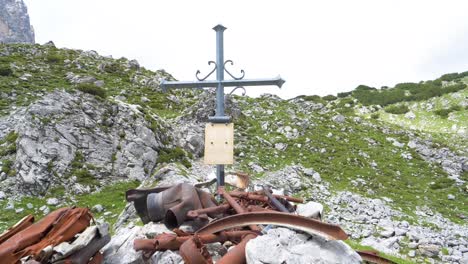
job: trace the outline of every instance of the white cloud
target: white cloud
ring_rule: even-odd
[[[282,89],[253,87],[247,89],[249,95],[257,95],[265,92],[276,93],[286,98],[302,94],[327,94],[350,90],[362,83],[378,87],[406,81],[416,81],[435,78],[444,73],[467,70],[468,21],[466,17],[467,1],[261,1],[240,0],[236,1],[161,1],[139,0],[130,1],[110,0],[40,0],[25,0],[36,32],[36,39],[40,44],[52,39],[59,47],[97,50],[100,54],[136,58],[144,66],[151,69],[165,69],[179,79],[192,80],[197,69],[208,71],[207,60],[215,60],[215,33],[211,28],[220,22],[228,28],[225,32],[225,58],[235,61],[233,71],[243,68],[248,78],[275,77],[278,73],[287,80]]]

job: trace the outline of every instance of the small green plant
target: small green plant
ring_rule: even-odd
[[[186,158],[186,153],[183,149],[179,147],[176,147],[172,149],[166,148],[161,149],[159,153],[158,162],[161,163],[167,163],[179,161],[180,162],[186,167],[191,167],[191,165],[190,161]]]
[[[6,66],[7,67],[3,66],[5,67],[0,67],[0,76],[9,76],[13,75],[13,72],[11,68]]]
[[[64,61],[63,55],[62,57],[59,53],[53,52],[49,54],[46,57],[46,61],[49,63],[59,63]]]
[[[4,160],[3,159],[2,164],[1,172],[5,172],[3,173],[9,174],[13,164],[13,161],[11,160]]]
[[[85,93],[91,94],[99,97],[104,99],[105,97],[106,99],[106,90],[93,84],[87,83],[82,83],[77,86],[77,89]]]
[[[376,113],[373,113],[370,115],[372,119],[379,119],[380,115],[377,111]]]
[[[408,112],[409,112],[409,107],[403,104],[399,104],[401,105],[391,105],[384,108],[385,112],[393,114],[404,114]]]
[[[461,109],[461,107],[457,105],[456,105],[446,109],[439,109],[434,111],[435,114],[443,118],[447,118],[448,116],[451,112],[460,111]]]

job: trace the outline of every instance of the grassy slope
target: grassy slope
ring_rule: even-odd
[[[330,104],[334,110],[328,113],[306,112],[301,105],[285,101],[272,102],[270,99],[260,98],[236,97],[244,113],[250,113],[235,121],[236,133],[236,167],[254,174],[248,165],[252,160],[271,172],[291,164],[299,164],[313,168],[321,174],[322,178],[330,183],[333,191],[349,190],[371,198],[389,197],[394,201],[394,207],[408,214],[410,221],[417,222],[418,220],[414,213],[416,207],[426,205],[455,222],[462,223],[456,215],[468,212],[467,203],[467,194],[459,187],[446,180],[446,174],[440,167],[426,163],[411,149],[394,147],[386,138],[391,137],[403,143],[408,143],[408,137],[399,126],[371,119],[364,121],[367,125],[360,124],[353,121],[354,112],[338,102]],[[126,59],[115,60],[107,58],[95,59],[81,56],[79,51],[63,50],[37,45],[10,45],[9,49],[13,50],[12,54],[0,58],[0,66],[10,66],[14,62],[14,76],[0,77],[0,91],[9,94],[15,91],[17,95],[16,99],[6,98],[0,99],[0,115],[5,115],[10,111],[12,106],[25,106],[46,92],[57,88],[76,89],[65,78],[67,72],[84,75],[90,75],[106,82],[104,87],[109,95],[119,95],[124,89],[127,102],[141,105],[145,110],[167,118],[179,116],[182,109],[194,103],[194,93],[181,91],[173,92],[181,101],[176,103],[169,99],[170,94],[163,94],[142,84],[132,82],[131,78],[152,77],[166,74],[162,72],[154,73],[144,69],[138,71],[125,69]],[[105,188],[101,192],[76,198],[77,204],[92,206],[98,202],[113,213],[106,220],[115,221],[111,218],[123,208],[123,191],[136,185],[136,183],[119,183]],[[0,218],[0,230],[18,220],[24,215],[33,212],[25,208],[27,203],[32,203],[36,207],[44,204],[45,198],[26,197],[16,204],[16,208],[22,207],[26,210],[18,214],[13,211],[5,211]],[[288,125],[302,134],[294,139],[287,139],[284,134],[275,131]],[[117,63],[117,70],[112,72],[102,72],[97,69],[98,65],[102,63]],[[347,117],[345,123],[335,123],[330,119],[340,111]],[[64,66],[64,58],[87,66],[79,69],[75,66]],[[282,151],[276,150],[273,145],[280,142],[288,144],[287,150]],[[62,190],[54,190],[47,197],[66,197]],[[32,79],[25,82],[17,78],[26,73],[32,73]],[[462,198],[447,202],[447,192]],[[408,161],[402,158],[401,153],[410,153],[414,159]],[[358,178],[364,180],[366,184],[356,185],[352,182]],[[33,57],[28,52],[32,47],[40,51]],[[50,61],[50,54],[61,57],[59,61]],[[432,182],[438,183],[439,189],[430,188]],[[440,142],[450,144],[444,137],[439,136]],[[0,200],[0,208],[4,208],[7,202]],[[149,102],[140,101],[143,96],[150,98]],[[382,121],[389,121],[386,115],[382,112]],[[270,124],[267,130],[261,129],[264,123]],[[304,190],[302,194],[310,197],[314,195]],[[271,110],[273,114],[267,115],[265,110]],[[301,124],[308,124],[308,128],[302,128]],[[72,199],[66,198],[70,204],[74,203]],[[369,189],[373,190],[375,194],[368,194]],[[263,172],[254,176],[261,177]],[[0,45],[0,50],[7,46]],[[290,115],[297,115],[293,120]],[[270,145],[261,141],[269,141]],[[368,142],[375,142],[374,146]],[[321,148],[326,150],[323,154]]]

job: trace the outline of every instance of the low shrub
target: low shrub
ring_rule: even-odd
[[[395,114],[404,114],[408,112],[409,112],[409,110],[408,106],[404,105],[391,105],[389,106],[384,108],[384,111],[388,113]]]
[[[13,72],[11,68],[6,66],[2,66],[4,67],[0,67],[0,76],[9,76],[13,75]]]
[[[461,109],[461,107],[457,105],[456,105],[446,109],[439,109],[434,111],[435,114],[443,118],[447,118],[450,113],[456,111],[460,111]]]
[[[327,101],[332,101],[337,99],[337,97],[333,95],[328,95],[321,98]]]
[[[91,94],[97,96],[101,98],[106,98],[106,90],[93,84],[87,83],[82,83],[84,84],[79,84],[77,87],[77,89],[85,93]]]
[[[379,113],[372,113],[371,116],[372,119],[379,119],[380,115]]]

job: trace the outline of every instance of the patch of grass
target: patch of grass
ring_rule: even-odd
[[[2,165],[1,172],[4,172],[5,174],[9,174],[11,169],[14,162],[11,160],[7,159],[2,161]]]
[[[433,190],[445,189],[451,187],[455,182],[454,180],[447,178],[439,178],[441,179],[437,179],[433,184],[430,184],[430,188]]]
[[[409,107],[403,104],[398,104],[400,105],[391,105],[384,108],[384,111],[388,113],[395,114],[404,114],[408,112],[409,112]]]
[[[107,94],[106,90],[104,88],[96,86],[96,85],[88,83],[84,83],[77,85],[77,89],[85,93],[87,93],[93,95],[94,95],[103,99],[106,98]]]
[[[374,251],[378,253],[378,255],[379,255],[388,259],[398,264],[413,264],[416,263],[405,259],[400,258],[392,255],[386,254],[375,249],[369,246],[365,246],[358,243],[360,242],[354,240],[348,239],[344,241],[346,243],[352,248],[355,250],[370,251]]]
[[[187,158],[186,153],[183,149],[179,147],[176,147],[171,149],[167,148],[164,148],[159,151],[158,163],[180,162],[185,166],[188,168],[192,167],[190,162]]]
[[[123,181],[107,186],[103,187],[100,191],[89,194],[77,196],[77,205],[83,207],[91,207],[97,204],[101,204],[105,208],[105,212],[98,213],[94,213],[96,219],[102,217],[107,222],[113,225],[117,219],[117,217],[121,212],[124,208],[126,204],[125,196],[125,192],[129,189],[135,188],[139,186],[139,181]],[[106,212],[110,212],[111,214],[106,216],[103,214]]]

